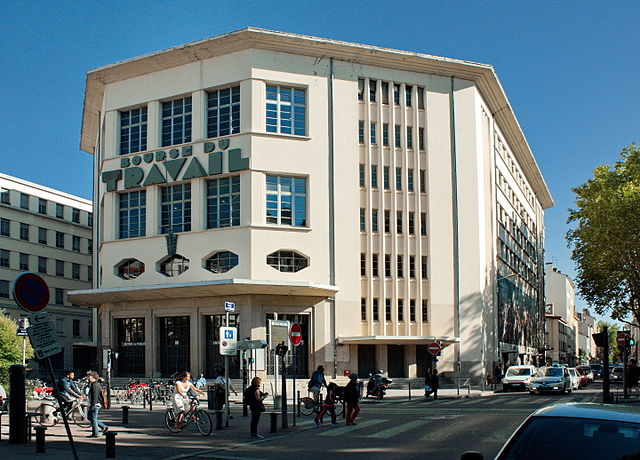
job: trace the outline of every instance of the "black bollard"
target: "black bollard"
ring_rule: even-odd
[[[270,417],[270,432],[272,433],[276,433],[277,431],[277,420],[279,413],[277,412],[271,412],[269,413]]]
[[[223,428],[223,411],[221,410],[217,410],[216,412],[215,410],[216,418],[216,430],[222,430]]]
[[[36,428],[35,426],[36,436],[36,453],[45,453],[45,433],[47,429],[46,427],[38,426]]]
[[[106,452],[105,457],[108,458],[116,458],[116,451],[115,438],[117,434],[118,433],[114,432],[108,431],[110,432],[105,433],[106,441]]]
[[[151,391],[152,390],[148,390],[148,395],[149,399],[148,404],[149,402],[149,410],[152,411],[152,403],[153,395]]]
[[[122,424],[124,425],[128,424],[129,420],[129,411],[130,407],[128,406],[122,406]]]
[[[27,421],[25,409],[26,405],[25,388],[25,370],[24,366],[18,364],[9,366],[10,399],[9,397],[9,443],[16,444],[23,444],[27,442]]]

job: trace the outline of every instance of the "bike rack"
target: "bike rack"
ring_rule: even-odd
[[[470,381],[471,379],[467,377],[463,377],[465,378],[457,378],[456,381],[457,391],[457,395],[460,395],[460,388],[462,387],[466,387],[467,389],[468,394],[470,395]]]

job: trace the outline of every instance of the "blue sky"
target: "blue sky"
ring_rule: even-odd
[[[2,0],[0,4],[0,49],[4,67],[0,79],[3,96],[0,105],[0,171],[86,198],[91,198],[92,157],[78,149],[86,71],[106,64],[250,26],[317,36],[487,63],[495,67],[557,205],[546,212],[546,261],[553,261],[562,272],[572,275],[574,271],[565,240],[567,210],[575,203],[571,188],[587,180],[596,166],[615,162],[622,147],[639,140],[640,108],[640,42],[637,36],[640,1],[599,2],[519,1],[337,1],[180,1],[49,1],[33,2]]]

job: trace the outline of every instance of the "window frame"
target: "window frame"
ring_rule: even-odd
[[[191,182],[175,184],[160,187],[160,234],[191,232]]]
[[[138,152],[142,152],[147,150],[148,134],[148,108],[146,104],[138,107],[118,111],[119,117],[119,140],[118,149],[119,155],[125,155]],[[133,132],[136,132],[136,142],[134,143],[132,138]],[[132,122],[130,121],[134,116],[138,121]],[[127,140],[124,140],[125,136]]]
[[[160,143],[162,148],[191,142],[192,138],[192,114],[193,108],[191,96],[177,98],[167,101],[160,102]]]
[[[296,136],[307,136],[307,120],[308,116],[307,111],[307,88],[303,87],[287,85],[282,85],[274,83],[268,83],[266,86],[265,109],[265,131],[270,134],[282,134]],[[290,107],[290,120],[291,124],[289,127],[283,126],[283,119],[282,114],[287,112],[282,110],[284,107]],[[296,102],[296,91],[300,91],[303,96],[304,103]],[[290,101],[282,101],[283,91],[290,91]],[[275,89],[276,99],[269,99],[270,89]],[[295,126],[300,123],[302,124],[302,132]],[[275,111],[275,116],[269,116],[269,113]],[[276,123],[269,123],[269,120],[274,120]],[[286,132],[287,128],[291,132]],[[270,104],[275,107],[269,107]]]
[[[207,138],[214,138],[241,133],[241,125],[240,127],[242,106],[241,92],[239,83],[213,89],[206,91],[206,128]],[[227,90],[229,94],[221,94]],[[228,96],[228,103],[224,102]],[[215,97],[216,101],[212,101]]]
[[[308,182],[307,177],[270,174],[266,174],[265,181],[265,207],[266,213],[265,220],[268,225],[274,225],[295,227],[302,228],[308,228]],[[282,183],[284,179],[290,180],[289,191],[282,189],[287,185]],[[298,188],[300,182],[303,186],[304,190],[299,192]],[[290,208],[283,207],[283,203],[287,203],[289,200]],[[289,209],[290,217],[283,212]],[[275,181],[275,189],[272,188],[274,184],[273,178]],[[290,219],[289,224],[285,221]],[[298,208],[302,206],[302,211]]]
[[[237,174],[229,176],[216,178],[207,180],[205,184],[206,218],[206,229],[228,228],[240,226],[241,222],[241,188],[240,175]]]

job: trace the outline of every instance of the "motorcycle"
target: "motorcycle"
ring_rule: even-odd
[[[388,387],[392,382],[392,380],[387,378],[382,375],[383,371],[379,370],[377,374],[369,374],[370,378],[367,385],[367,392],[366,397],[370,396],[370,395],[375,397],[379,400],[383,399]]]

